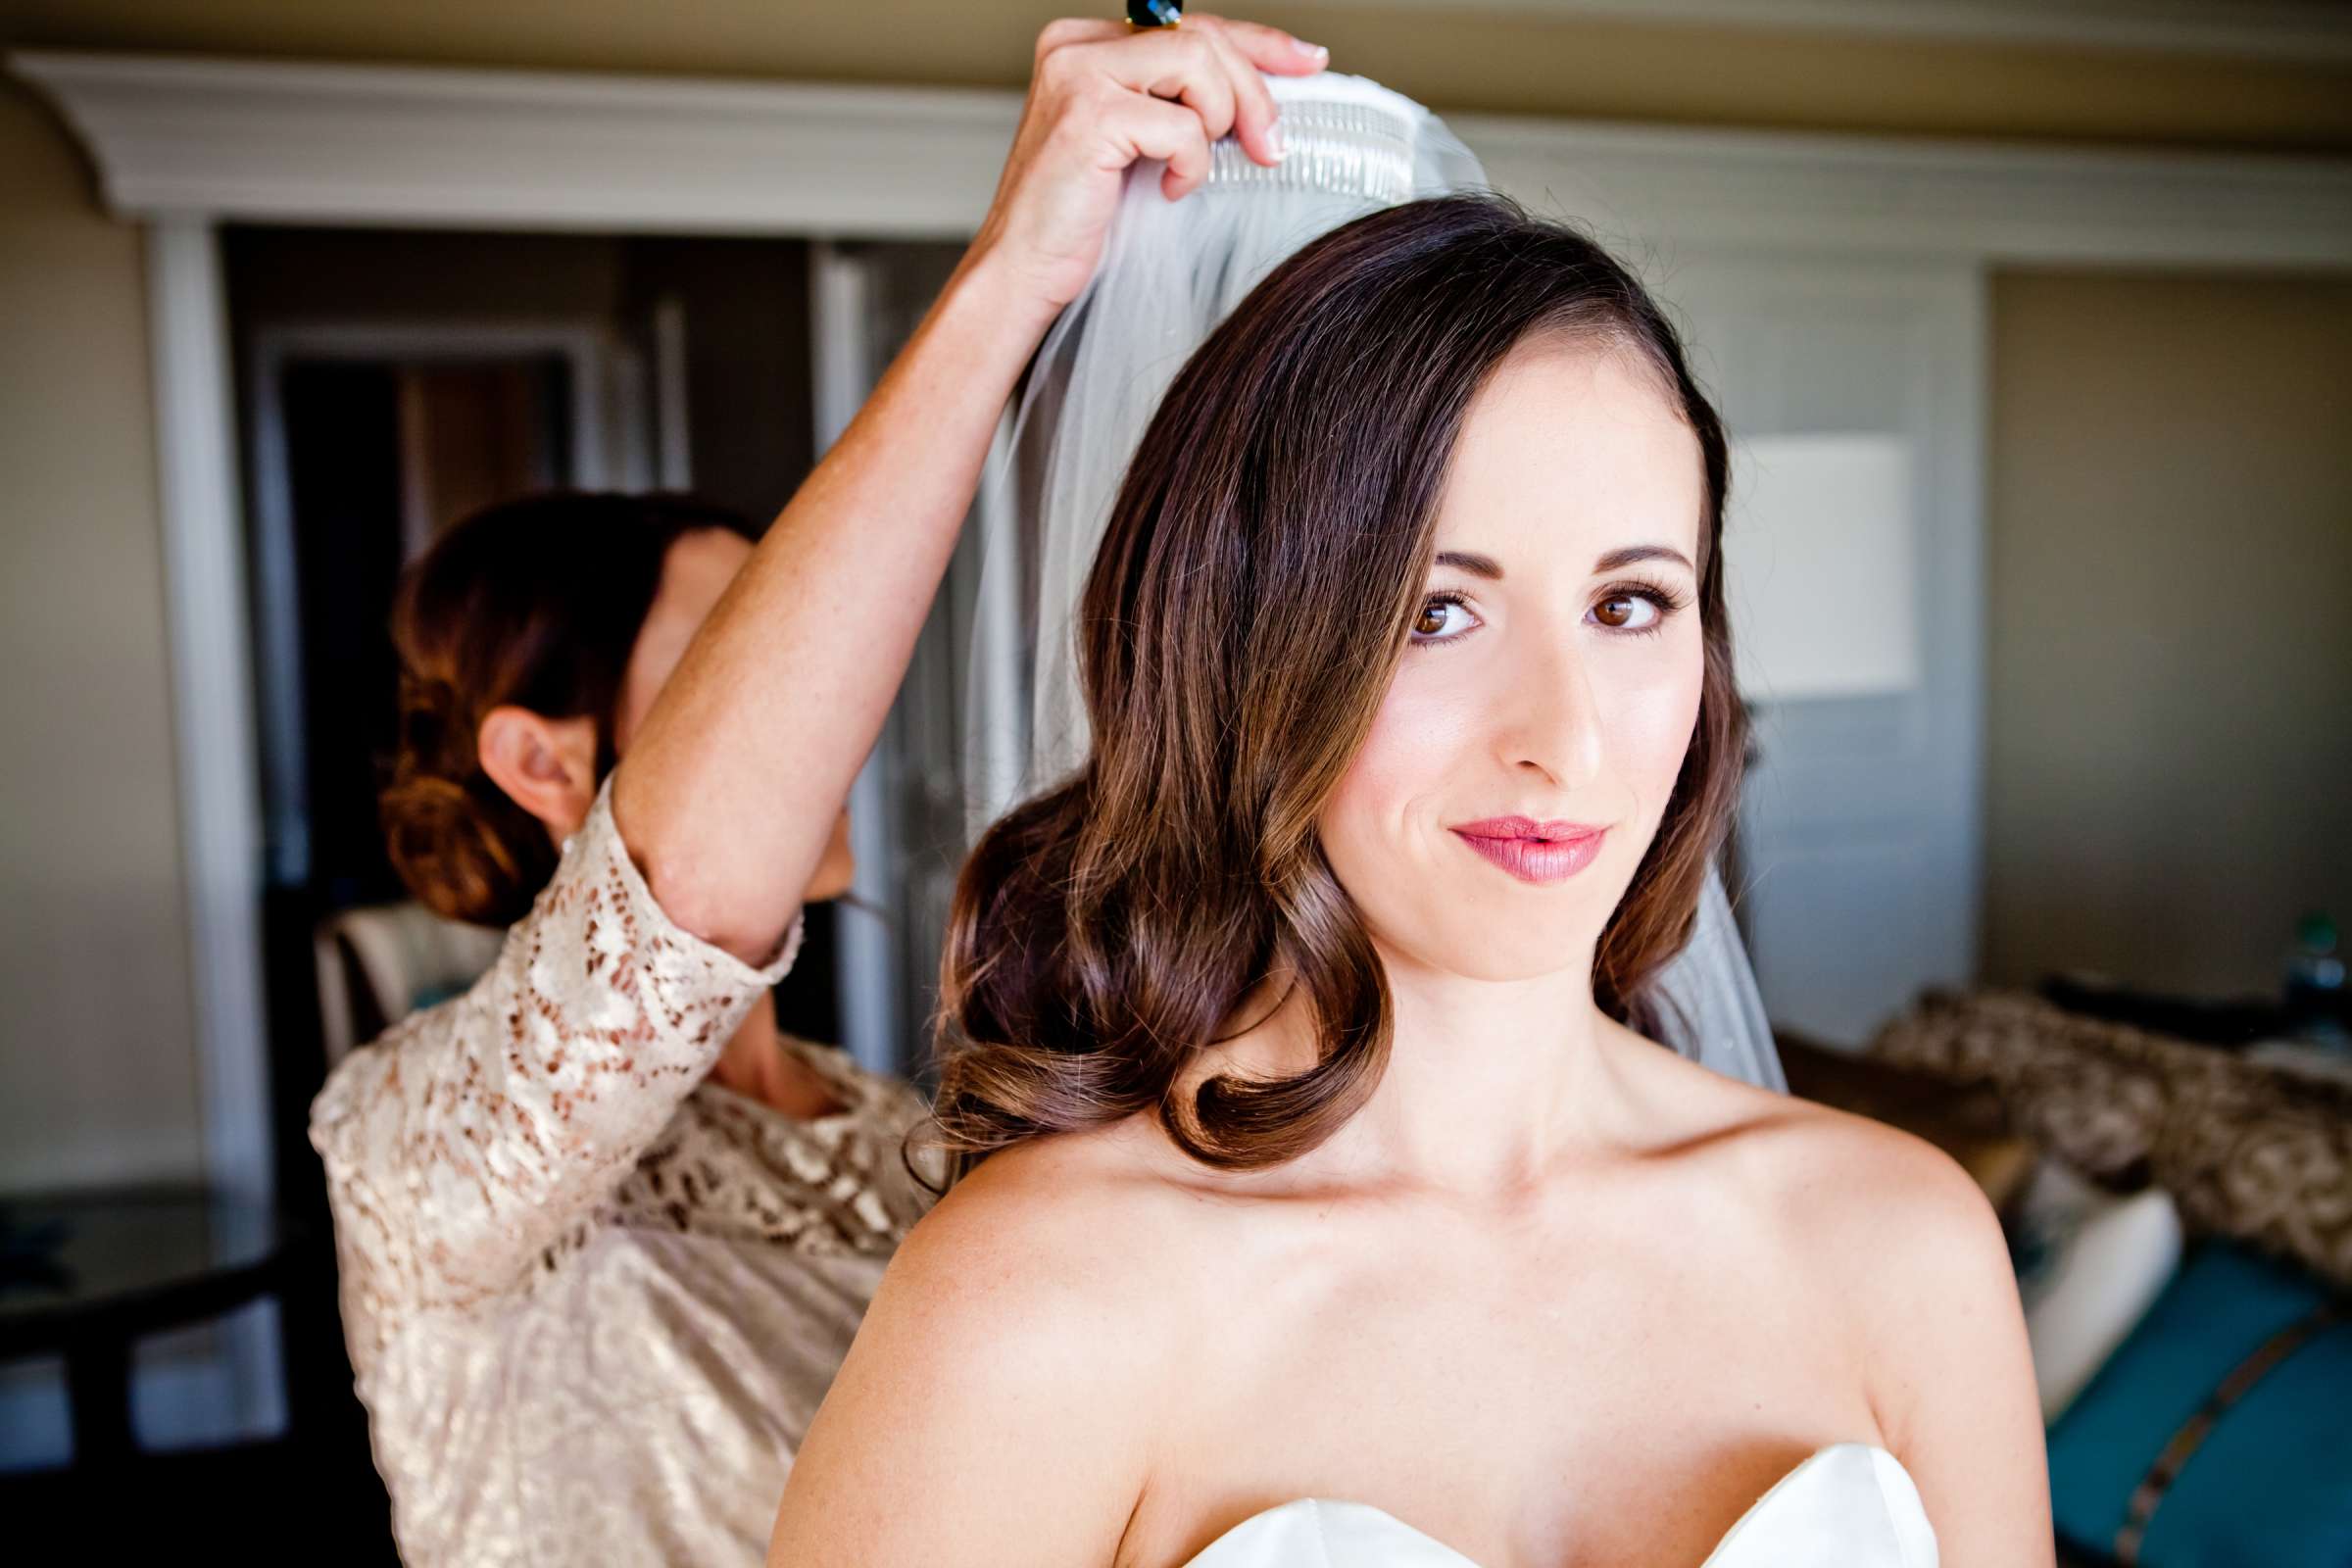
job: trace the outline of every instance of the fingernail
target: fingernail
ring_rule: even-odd
[[[1278,162],[1286,158],[1289,152],[1281,120],[1277,119],[1269,127],[1268,138],[1274,157]]]
[[[1315,60],[1319,63],[1328,59],[1329,51],[1327,47],[1294,38],[1294,45],[1300,54]]]

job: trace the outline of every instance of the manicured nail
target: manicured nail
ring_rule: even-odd
[[[1287,158],[1289,152],[1281,120],[1277,119],[1269,127],[1268,139],[1274,157],[1277,162]]]
[[[1319,64],[1329,58],[1329,51],[1327,47],[1308,43],[1303,40],[1294,38],[1294,45],[1298,52],[1314,60]]]

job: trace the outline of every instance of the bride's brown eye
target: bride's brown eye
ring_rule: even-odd
[[[1612,627],[1622,627],[1625,623],[1625,619],[1608,619],[1605,612],[1605,606],[1620,605],[1629,607],[1623,613],[1626,618],[1630,618],[1630,607],[1635,601],[1635,595],[1615,595],[1601,602],[1603,609],[1603,623]]]
[[[1415,634],[1423,636],[1436,636],[1442,634],[1446,629],[1449,605],[1442,601],[1431,601],[1423,607],[1413,628]]]

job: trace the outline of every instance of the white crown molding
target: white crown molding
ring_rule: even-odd
[[[1874,37],[1913,37],[1958,42],[2246,58],[2320,65],[2352,61],[2352,12],[2328,0],[1357,0],[1373,9],[1512,11],[1549,19],[1568,18],[1718,25],[1767,32],[1822,32]]]
[[[52,95],[93,155],[108,207],[126,218],[424,226],[954,238],[971,233],[992,195],[1022,98],[1006,90],[840,85],[22,51],[9,64]],[[2352,266],[2352,161],[2031,146],[2000,142],[1714,129],[1464,114],[1447,120],[1485,161],[1494,183],[1541,210],[1589,220],[1607,237],[1654,243],[1918,254],[1984,261],[2338,268]]]
[[[1021,95],[991,89],[828,85],[576,74],[33,51],[11,54],[11,69],[48,90],[94,155],[108,207],[126,218],[196,212],[229,220],[645,231],[845,233],[899,237],[968,235],[985,213],[1016,122]]]
[[[1478,153],[1494,184],[1529,203],[1592,222],[1604,239],[1835,254],[1897,254],[1999,264],[2352,269],[2352,161],[2127,149],[2042,147],[1984,140],[1875,137],[1814,132],[1741,131],[1458,116],[1447,121]]]

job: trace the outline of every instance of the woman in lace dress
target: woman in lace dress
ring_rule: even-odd
[[[748,1563],[760,1559],[791,1460],[896,1243],[931,1197],[902,1160],[902,1134],[925,1109],[906,1086],[858,1072],[843,1053],[779,1034],[767,991],[793,962],[803,904],[847,886],[843,802],[881,726],[973,495],[997,414],[1045,329],[1095,266],[1122,171],[1139,156],[1175,157],[1170,195],[1201,176],[1201,124],[1244,125],[1252,158],[1278,161],[1257,71],[1310,73],[1321,58],[1275,29],[1234,25],[1211,52],[1161,59],[1143,82],[1122,63],[1059,59],[1041,69],[982,232],[875,392],[755,550],[728,517],[679,501],[550,497],[471,519],[438,543],[405,587],[397,621],[407,712],[399,772],[384,804],[395,860],[421,898],[454,916],[513,924],[496,963],[469,992],[411,1017],[338,1066],[311,1112],[335,1220],[346,1332],[404,1558],[413,1565]]]
[[[345,1330],[404,1558],[416,1564],[539,1560],[554,1538],[602,1562],[745,1561],[768,1522],[785,1464],[851,1338],[888,1251],[929,1199],[901,1158],[902,1134],[925,1108],[908,1085],[862,1071],[844,1052],[780,1032],[769,988],[792,962],[800,922],[754,964],[678,927],[619,843],[601,786],[695,629],[753,550],[741,518],[685,498],[557,495],[501,505],[452,526],[403,580],[393,627],[402,665],[402,742],[382,806],[393,860],[418,898],[448,916],[510,927],[495,965],[466,993],[413,1015],[341,1063],[312,1108],[335,1220]],[[833,898],[850,880],[846,821],[838,811],[804,897]]]

